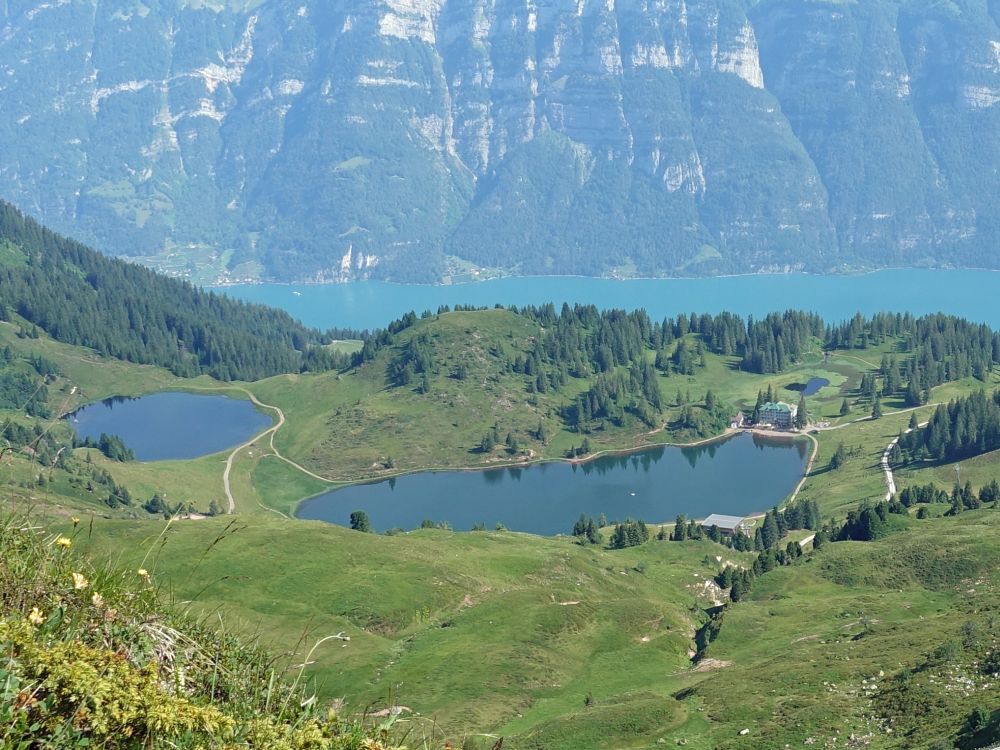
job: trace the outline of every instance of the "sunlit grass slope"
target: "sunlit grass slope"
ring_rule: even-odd
[[[826,746],[835,736],[870,734],[870,747],[915,747],[899,727],[941,737],[958,736],[963,715],[1000,698],[996,681],[976,676],[976,665],[996,642],[1000,511],[983,510],[954,519],[900,520],[900,531],[876,543],[830,543],[813,557],[760,577],[748,600],[732,606],[700,667],[691,664],[695,632],[717,592],[708,582],[723,560],[747,560],[711,542],[658,542],[620,551],[580,547],[567,540],[508,533],[422,531],[385,538],[317,524],[251,518],[227,530],[223,520],[176,523],[159,542],[149,524],[98,522],[89,551],[133,566],[141,550],[156,550],[146,561],[181,603],[192,599],[194,612],[220,611],[228,623],[261,634],[264,641],[288,650],[327,634],[344,633],[352,639],[318,650],[311,670],[323,696],[345,698],[351,707],[395,703],[437,723],[452,739],[474,734],[503,735],[511,748],[653,748],[661,738],[696,748],[778,748],[802,745],[809,736]],[[937,647],[959,640],[960,650],[949,665],[934,664],[919,672],[937,707],[925,720],[895,710],[898,675],[921,665]],[[977,687],[966,694],[945,688],[946,679],[971,678]]]

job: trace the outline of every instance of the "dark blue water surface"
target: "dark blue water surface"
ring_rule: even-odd
[[[807,383],[801,394],[805,396],[810,396],[815,394],[822,388],[829,385],[830,381],[825,378],[813,377]]]
[[[166,392],[135,398],[114,398],[83,407],[69,418],[78,436],[97,440],[102,433],[119,436],[140,461],[190,459],[219,452],[239,445],[265,429],[271,424],[270,418],[255,408],[251,402],[218,395],[206,395],[178,392]]]
[[[883,271],[869,274],[826,276],[796,274],[739,276],[690,279],[613,280],[578,277],[527,277],[454,285],[407,285],[379,282],[318,285],[263,284],[226,287],[220,290],[233,296],[282,308],[309,325],[319,327],[380,328],[409,311],[436,310],[439,305],[537,305],[549,302],[590,303],[602,308],[646,309],[654,319],[690,312],[713,313],[725,310],[755,317],[790,308],[817,312],[827,321],[836,322],[850,318],[855,312],[906,311],[917,315],[941,311],[1000,327],[1000,273],[969,270],[908,270]]]
[[[692,448],[657,448],[627,455],[602,457],[586,464],[548,463],[519,468],[458,472],[425,472],[369,484],[354,485],[309,499],[300,506],[297,517],[347,525],[351,511],[365,510],[377,531],[393,528],[414,529],[424,520],[449,522],[455,530],[467,530],[477,523],[484,523],[491,529],[499,521],[509,529],[547,535],[568,533],[581,512],[597,517],[603,512],[609,519],[640,518],[651,522],[672,521],[678,513],[700,518],[712,513],[743,515],[767,509],[786,498],[803,474],[810,448],[806,440],[768,440],[744,434],[725,441]]]

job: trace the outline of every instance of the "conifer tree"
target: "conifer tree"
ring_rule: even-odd
[[[687,538],[687,522],[684,515],[678,515],[676,518],[674,530],[672,538],[673,541],[685,541]]]
[[[761,539],[764,549],[771,549],[781,538],[775,511],[771,510],[766,515],[761,530]]]
[[[802,429],[806,427],[808,423],[808,417],[806,400],[804,395],[800,395],[800,396],[795,419],[795,426],[800,429]]]
[[[370,533],[372,530],[369,518],[366,512],[359,510],[351,513],[350,516],[350,527],[354,530],[366,533]]]

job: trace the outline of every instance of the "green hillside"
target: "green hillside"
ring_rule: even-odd
[[[0,322],[16,314],[32,336],[40,329],[62,342],[85,346],[113,358],[164,367],[181,376],[192,377],[204,373],[223,380],[256,379],[281,372],[329,368],[346,360],[323,346],[331,338],[305,327],[280,310],[236,301],[121,260],[109,259],[94,250],[55,233],[27,217],[11,205],[0,200]]]
[[[493,748],[502,736],[505,748],[765,748],[842,746],[845,736],[871,748],[983,747],[997,735],[997,537],[996,501],[971,509],[1000,470],[991,453],[962,461],[970,493],[951,494],[956,471],[946,457],[901,455],[892,459],[899,489],[937,485],[947,502],[886,505],[881,455],[900,433],[929,419],[939,403],[1000,386],[991,331],[948,318],[887,316],[831,328],[791,313],[752,326],[726,315],[652,323],[637,315],[539,309],[450,311],[405,319],[366,340],[352,367],[337,371],[288,374],[248,383],[185,378],[53,340],[15,313],[0,325],[0,514],[43,529],[43,547],[63,533],[101,571],[149,570],[158,598],[147,605],[204,628],[255,636],[275,654],[277,671],[301,664],[323,707],[332,703],[347,717],[394,709],[391,739],[413,747]],[[719,432],[710,417],[752,412],[762,397],[794,402],[813,376],[830,382],[805,400],[816,456],[795,500],[816,505],[822,516],[817,549],[796,547],[814,532],[795,528],[765,551],[741,552],[706,538],[679,542],[653,537],[628,549],[518,533],[423,530],[380,536],[289,518],[300,500],[342,481],[436,466],[486,466],[563,457],[586,440],[591,453],[649,443],[686,442]],[[247,447],[189,461],[141,463],[77,447],[60,415],[81,404],[116,394],[133,395],[174,388],[255,398],[277,417],[272,431]],[[222,502],[228,460],[236,515],[186,520],[180,512]],[[35,559],[22,550],[0,558],[0,580],[16,581]],[[23,600],[4,597],[0,619],[24,628]],[[754,575],[740,592],[720,588],[726,566]],[[143,507],[155,493],[170,499],[170,522]],[[844,517],[869,521],[872,541],[833,541],[859,537]],[[577,407],[586,393],[590,410],[584,419]]]
[[[712,582],[723,561],[744,562],[749,558],[708,541],[677,543],[654,540],[631,550],[612,551],[513,533],[414,532],[401,537],[379,537],[314,523],[253,519],[226,530],[226,521],[178,522],[166,530],[146,523],[100,521],[86,540],[88,552],[127,567],[144,560],[180,603],[193,599],[193,612],[227,611],[227,622],[260,634],[265,644],[302,649],[324,635],[343,633],[352,638],[317,650],[311,672],[325,697],[346,697],[350,709],[389,703],[407,707],[403,717],[415,725],[432,719],[453,742],[467,734],[503,735],[511,748],[654,748],[661,738],[699,748],[779,748],[814,737],[823,746],[837,735],[870,735],[870,747],[926,747],[959,734],[964,717],[978,707],[997,708],[997,682],[979,669],[996,647],[998,511],[984,510],[954,519],[911,521],[880,542],[829,544],[811,557],[761,576],[749,598],[726,610],[719,633],[700,662],[692,663],[697,632],[722,594]]]

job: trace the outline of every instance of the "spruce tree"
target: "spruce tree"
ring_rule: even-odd
[[[830,461],[830,468],[833,470],[837,470],[843,466],[847,459],[847,453],[845,445],[841,441],[838,446],[833,456]]]
[[[770,549],[779,541],[781,537],[775,512],[769,510],[765,517],[764,522],[761,528],[761,539],[764,549]]]
[[[622,549],[628,546],[628,541],[626,531],[622,524],[617,524],[611,539],[611,547],[617,549]]]
[[[845,398],[842,402],[840,409],[840,416],[842,417],[847,416],[850,412],[850,407],[847,399]]]
[[[880,397],[876,394],[874,397],[872,412],[871,417],[873,420],[881,418],[883,414],[882,410],[881,401]]]
[[[366,533],[370,533],[372,530],[369,518],[366,512],[359,510],[351,513],[350,516],[350,527],[354,530]]]
[[[674,532],[672,538],[673,541],[685,541],[687,538],[687,523],[684,515],[677,515],[675,523]]]
[[[596,545],[600,545],[603,540],[602,536],[596,525],[592,519],[588,519],[586,526],[586,536],[589,543]]]
[[[806,400],[804,395],[800,395],[800,396],[795,419],[795,426],[800,429],[802,429],[806,427],[808,423],[808,416]]]

